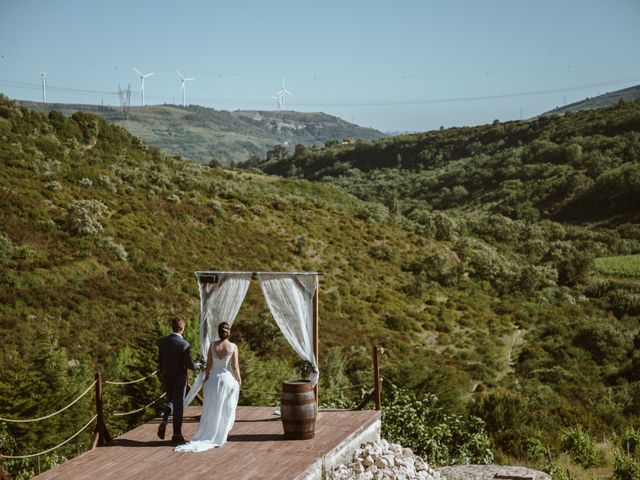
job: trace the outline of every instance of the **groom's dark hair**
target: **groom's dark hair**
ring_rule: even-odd
[[[171,325],[172,329],[173,332],[177,332],[184,328],[186,324],[185,320],[178,316],[174,316],[171,321]]]

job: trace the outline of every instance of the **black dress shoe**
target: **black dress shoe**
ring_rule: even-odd
[[[173,444],[180,445],[186,443],[187,443],[188,440],[183,436],[181,435],[173,435],[171,440]]]
[[[159,424],[157,434],[160,439],[164,439],[167,425],[167,422],[163,421]]]

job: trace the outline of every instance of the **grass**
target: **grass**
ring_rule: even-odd
[[[627,255],[625,256],[618,256],[602,257],[594,259],[594,268],[602,274],[636,278],[640,278],[640,255]]]

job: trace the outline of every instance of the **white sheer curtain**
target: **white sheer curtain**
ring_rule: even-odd
[[[217,284],[208,284],[199,282],[201,311],[200,316],[200,346],[202,355],[206,359],[208,350],[211,343],[219,338],[217,330],[219,324],[224,321],[232,325],[245,298],[251,279],[251,273],[227,273],[221,275]],[[197,376],[184,402],[185,408],[192,402],[204,382],[204,369]]]
[[[317,275],[281,274],[275,274],[257,273],[259,283],[271,313],[284,336],[298,354],[313,365],[314,369],[310,377],[314,387],[318,381],[319,373],[313,350],[313,298],[317,285]]]

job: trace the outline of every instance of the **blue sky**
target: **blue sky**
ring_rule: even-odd
[[[366,0],[280,1],[218,0],[173,2],[157,0],[102,1],[74,0],[0,0],[0,92],[17,99],[41,100],[40,72],[47,71],[47,101],[118,105],[117,85],[133,87],[132,105],[140,105],[140,82],[132,68],[155,75],[145,80],[146,104],[181,103],[180,82],[175,70],[195,79],[187,84],[187,102],[225,110],[247,109],[274,110],[282,76],[293,95],[286,98],[286,109],[326,112],[356,123],[386,131],[424,131],[441,127],[471,125],[530,117],[567,103],[640,83],[640,0],[439,0]]]

